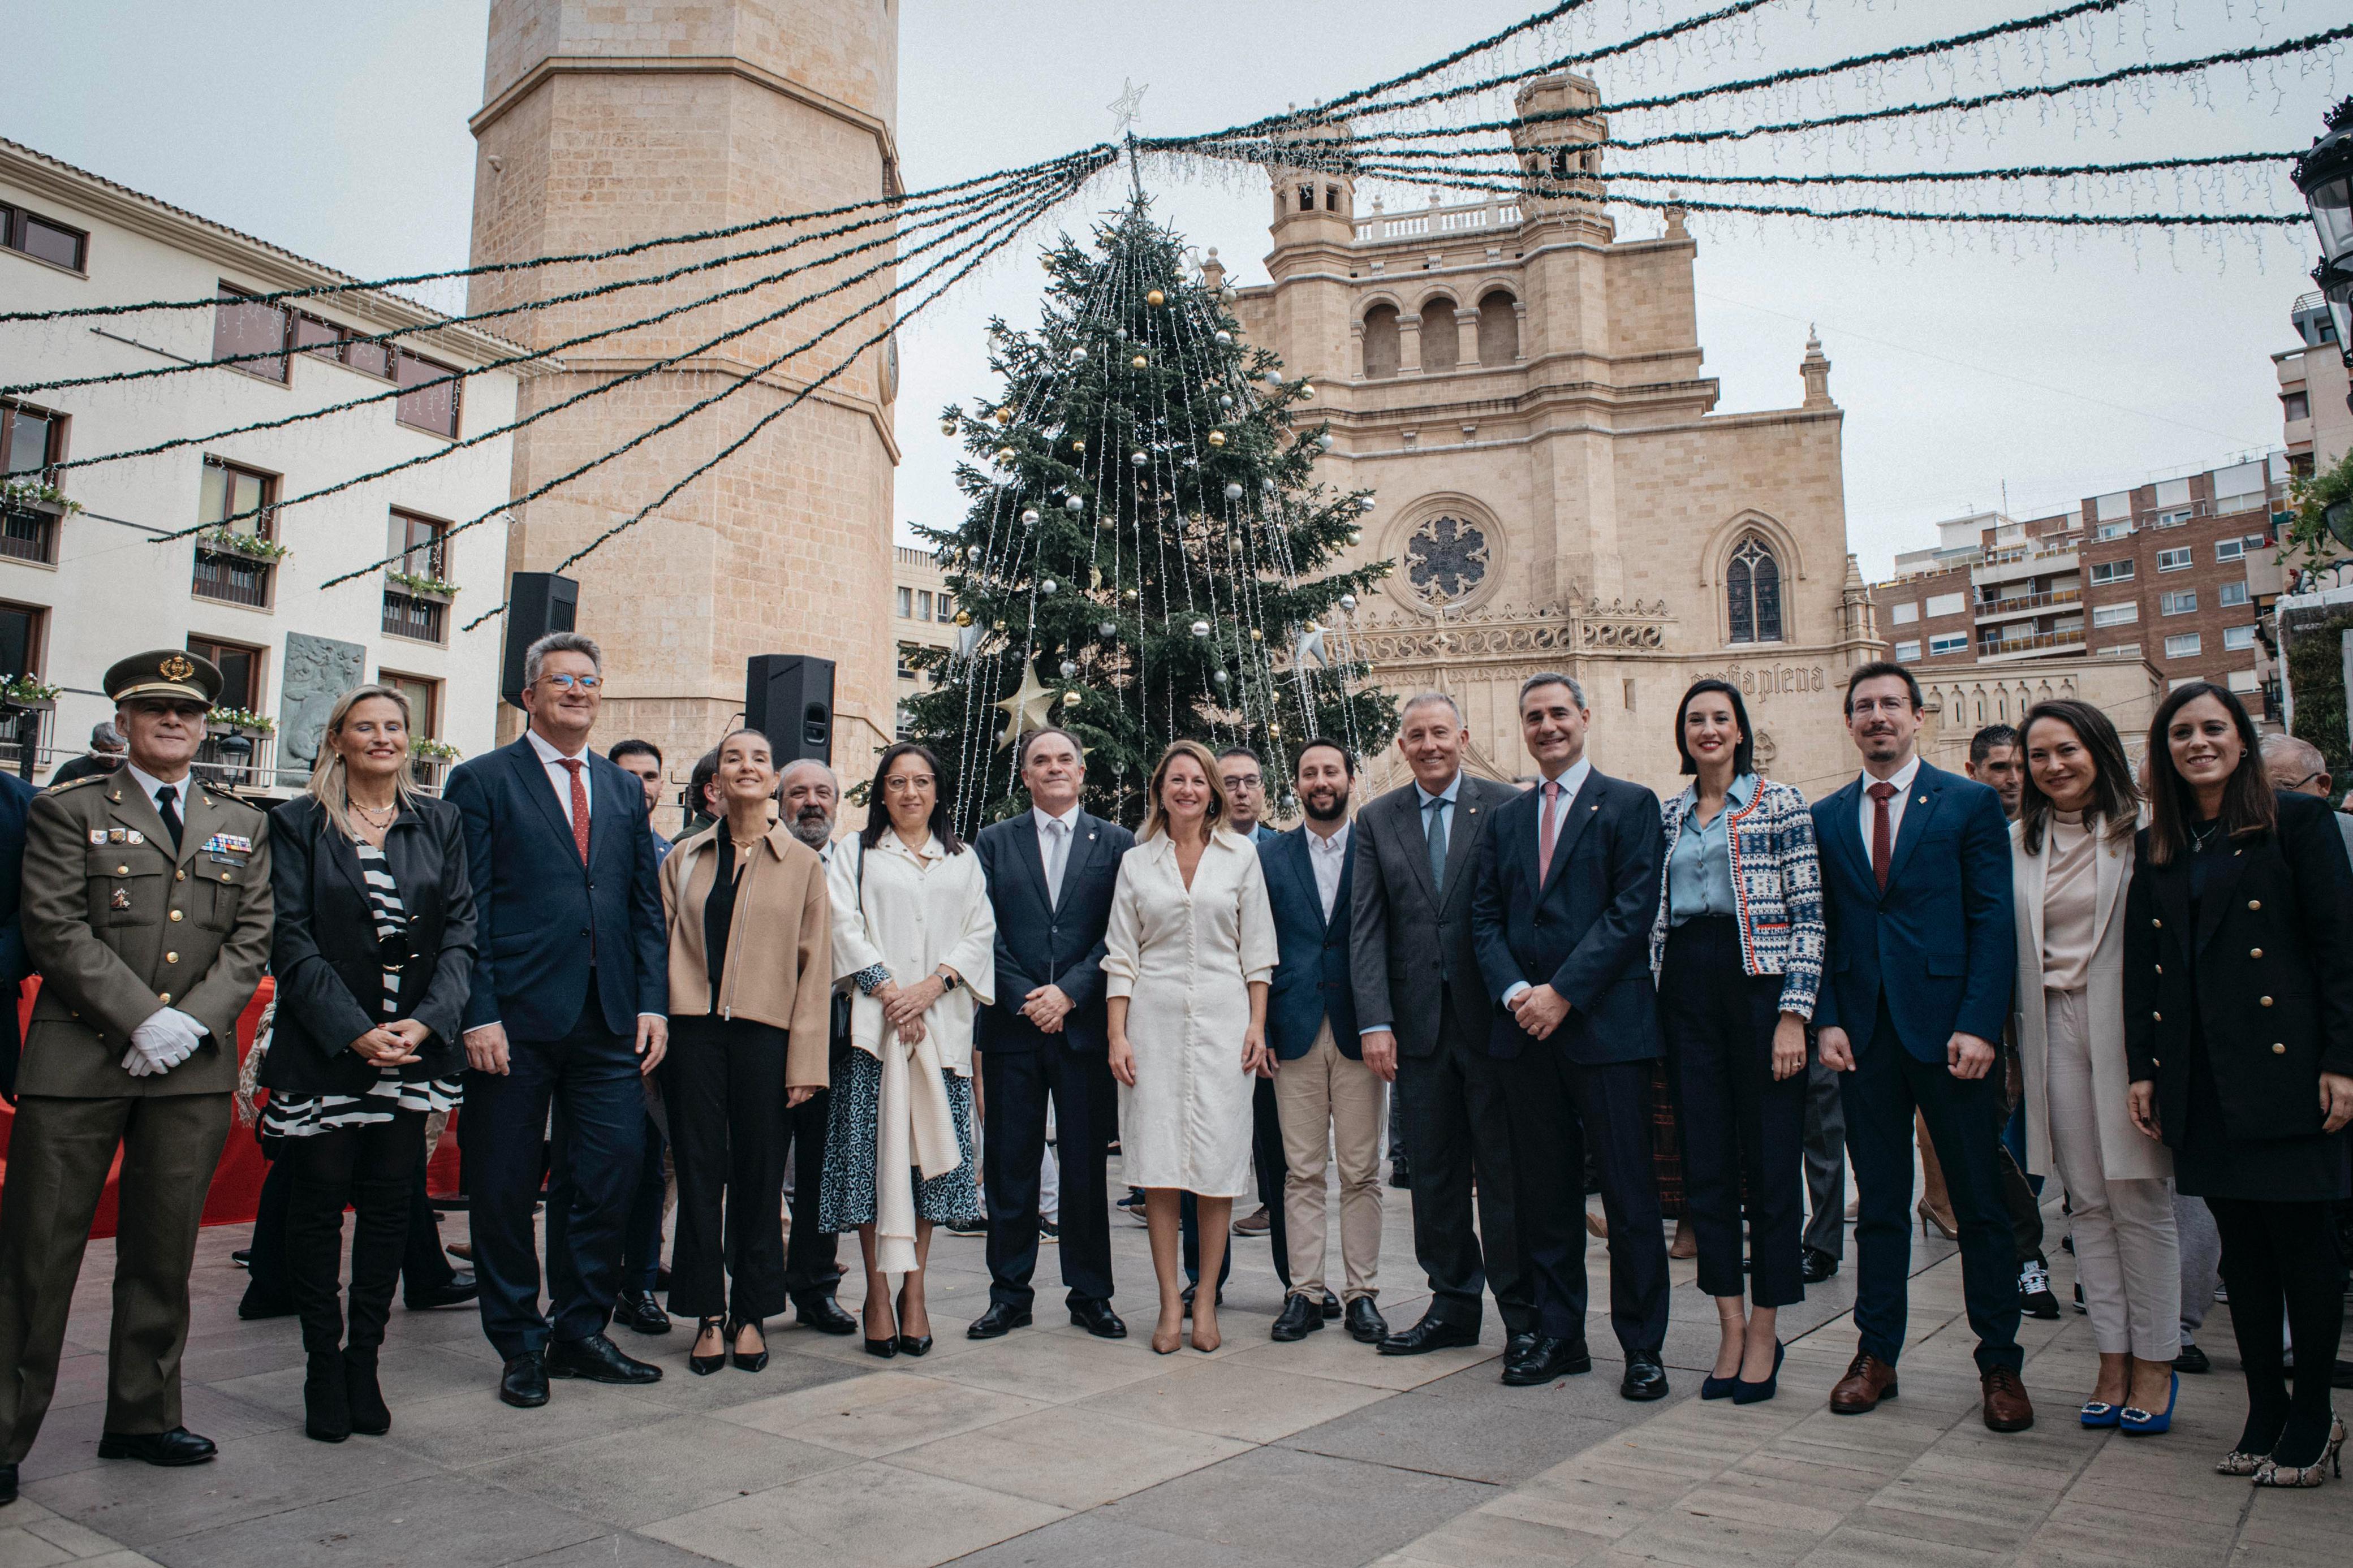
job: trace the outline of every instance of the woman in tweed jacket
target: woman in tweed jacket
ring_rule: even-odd
[[[1692,785],[1665,804],[1662,886],[1651,945],[1670,1073],[1679,1097],[1691,1216],[1697,1236],[1699,1288],[1716,1299],[1722,1341],[1702,1396],[1751,1403],[1774,1396],[1781,1352],[1776,1331],[1778,1308],[1801,1300],[1801,1142],[1807,1068],[1806,1026],[1813,1013],[1825,945],[1819,869],[1810,810],[1799,791],[1755,773],[1753,731],[1737,689],[1719,679],[1694,683],[1678,707],[1675,740]],[[1746,1308],[1741,1246],[1743,1186],[1747,1189],[1754,1252]]]

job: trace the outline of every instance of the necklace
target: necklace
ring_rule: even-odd
[[[364,805],[346,795],[347,805],[370,825],[380,829],[388,826],[397,814],[398,806],[397,799],[384,807],[372,807]]]
[[[2223,825],[2220,818],[2212,822],[2192,826],[2189,835],[2194,851],[2201,852],[2212,843],[2221,832]]]

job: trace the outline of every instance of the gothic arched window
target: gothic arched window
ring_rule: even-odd
[[[1731,643],[1778,642],[1783,639],[1783,617],[1779,566],[1771,550],[1761,538],[1752,535],[1744,539],[1734,552],[1725,574]]]

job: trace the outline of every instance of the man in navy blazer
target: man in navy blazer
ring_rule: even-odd
[[[1337,1160],[1345,1321],[1349,1333],[1363,1343],[1378,1344],[1388,1332],[1376,1304],[1382,1201],[1379,1164],[1387,1084],[1365,1064],[1355,1002],[1351,940],[1356,849],[1348,814],[1355,768],[1354,756],[1337,741],[1316,737],[1301,745],[1293,784],[1306,820],[1302,828],[1260,840],[1259,850],[1280,952],[1268,1005],[1267,1040],[1278,1061],[1272,1082],[1285,1173],[1282,1195],[1288,1268],[1287,1298],[1271,1334],[1278,1342],[1295,1341],[1324,1325],[1327,1146]]]
[[[997,998],[976,1021],[985,1101],[985,1189],[991,1305],[966,1328],[970,1339],[996,1338],[1031,1322],[1039,1230],[1039,1190],[1049,1100],[1053,1106],[1060,1172],[1060,1262],[1071,1321],[1100,1338],[1124,1338],[1126,1326],[1114,1311],[1105,1176],[1108,1143],[1117,1133],[1117,1092],[1108,1068],[1102,961],[1119,864],[1134,840],[1128,830],[1082,809],[1086,765],[1074,735],[1049,727],[1023,737],[1017,766],[1033,809],[983,829],[975,841],[996,918]]]
[[[1995,790],[1929,766],[1915,754],[1922,696],[1911,672],[1896,663],[1872,663],[1852,671],[1844,701],[1849,730],[1864,763],[1861,776],[1812,806],[1821,859],[1829,967],[1815,1015],[1820,1059],[1841,1074],[1849,1151],[1858,1185],[1856,1321],[1860,1350],[1830,1398],[1834,1413],[1861,1415],[1897,1392],[1895,1367],[1905,1331],[1914,1110],[1926,1121],[1958,1222],[1967,1315],[1976,1333],[1986,1426],[2011,1432],[2032,1425],[2032,1410],[2021,1381],[2014,1240],[2001,1194],[1998,1160],[2002,1108],[1995,1047],[2009,1012],[2015,966],[2010,851],[2005,816]]]
[[[667,939],[645,797],[639,780],[586,747],[601,700],[601,656],[594,640],[574,632],[543,637],[526,651],[522,699],[531,724],[520,740],[454,769],[446,795],[462,813],[478,915],[478,954],[463,1025],[469,1068],[459,1137],[472,1150],[470,1219],[484,1331],[505,1362],[500,1397],[522,1408],[545,1405],[550,1376],[634,1384],[659,1380],[661,1369],[624,1355],[605,1334],[619,1283],[624,1232],[643,1151],[646,1100],[641,1077],[653,1071],[667,1047]],[[546,1223],[549,1315],[542,1313],[533,1212],[545,1163],[542,1143],[552,1101],[555,1119]]]
[[[1587,1150],[1598,1166],[1608,1223],[1612,1326],[1627,1359],[1620,1392],[1628,1400],[1657,1400],[1669,1391],[1661,1356],[1668,1321],[1669,1280],[1660,1197],[1650,1152],[1649,1065],[1662,1053],[1648,945],[1661,889],[1663,831],[1658,799],[1647,789],[1598,773],[1584,754],[1590,716],[1577,681],[1548,671],[1527,679],[1518,698],[1524,742],[1538,765],[1542,782],[1501,808],[1481,849],[1472,892],[1472,923],[1482,976],[1498,1007],[1488,1048],[1502,1064],[1518,1184],[1520,1236],[1539,1311],[1536,1339],[1506,1361],[1504,1383],[1525,1387],[1591,1368],[1584,1333],[1588,1299],[1583,1197]]]

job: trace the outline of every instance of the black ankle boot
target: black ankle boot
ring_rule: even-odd
[[[353,1428],[343,1357],[339,1351],[311,1352],[308,1356],[303,1391],[306,1435],[318,1441],[337,1443],[346,1440]]]
[[[368,1436],[380,1436],[389,1431],[391,1416],[379,1385],[376,1347],[346,1346],[342,1356],[347,1394],[350,1430]]]

